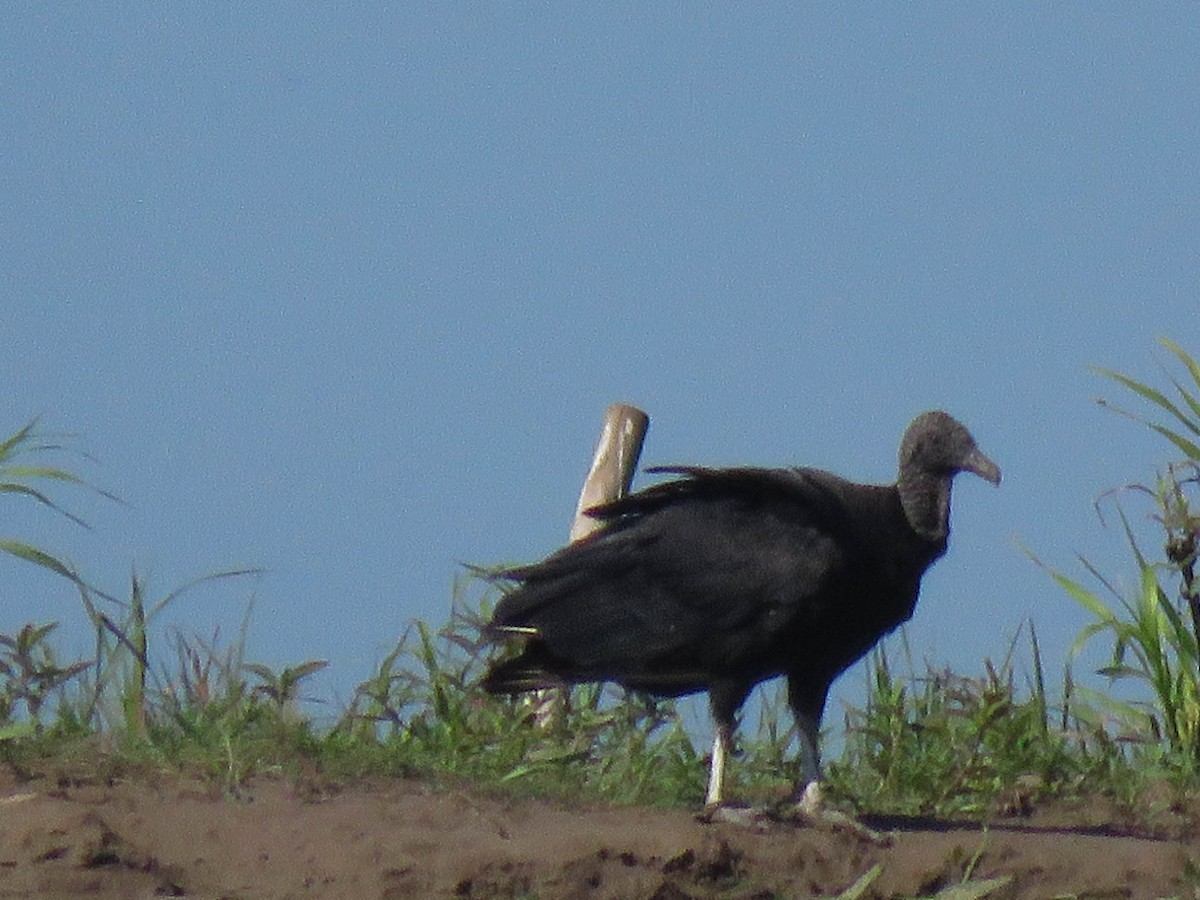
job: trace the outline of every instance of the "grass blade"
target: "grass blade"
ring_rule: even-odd
[[[0,550],[13,556],[49,570],[77,584],[81,583],[77,574],[67,565],[48,553],[27,543],[9,539],[0,539]]]
[[[1163,409],[1169,413],[1190,430],[1200,434],[1195,424],[1169,399],[1161,392],[1125,375],[1109,369],[1097,368],[1092,371],[1116,381],[1133,392]],[[1138,416],[1126,413],[1136,420],[1144,422],[1145,420]]]
[[[875,881],[879,878],[883,871],[883,866],[877,863],[870,869],[856,880],[854,884],[838,895],[834,900],[860,900]]]

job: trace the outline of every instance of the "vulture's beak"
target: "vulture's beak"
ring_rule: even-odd
[[[988,481],[994,485],[999,486],[1001,479],[1001,472],[997,465],[979,450],[974,448],[963,463],[962,470],[971,472]]]

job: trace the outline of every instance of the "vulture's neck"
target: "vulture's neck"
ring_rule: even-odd
[[[952,476],[936,475],[926,471],[902,469],[896,486],[905,515],[912,528],[923,538],[944,545],[949,538],[949,511]]]

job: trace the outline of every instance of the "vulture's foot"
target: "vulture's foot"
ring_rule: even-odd
[[[697,820],[705,824],[730,824],[752,829],[758,831],[764,831],[771,824],[778,821],[778,817],[770,809],[763,807],[747,807],[729,806],[721,804],[713,804],[705,807],[703,811],[697,815]]]
[[[789,804],[779,807],[742,807],[717,805],[708,807],[697,815],[697,820],[705,824],[729,824],[759,832],[763,832],[782,825],[801,826],[851,834],[864,841],[883,847],[889,846],[893,843],[890,835],[872,830],[851,816],[836,810],[824,809],[813,811],[798,804]]]
[[[798,804],[788,807],[784,807],[775,814],[776,821],[847,833],[851,834],[865,841],[885,848],[893,843],[891,834],[878,832],[868,827],[852,816],[837,810],[830,809],[810,810]]]
[[[824,807],[821,801],[819,786],[815,783],[809,783],[796,802],[772,807],[709,805],[696,818],[706,824],[730,824],[761,832],[780,825],[804,826],[851,834],[870,843],[882,846],[891,846],[892,836],[874,831],[846,813]]]
[[[852,816],[834,809],[826,808],[822,801],[819,783],[814,781],[805,785],[794,805],[781,809],[778,815],[780,821],[837,831],[845,831],[869,842],[882,846],[891,846],[892,837],[869,828]]]

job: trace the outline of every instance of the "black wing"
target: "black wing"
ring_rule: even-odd
[[[828,600],[828,585],[846,565],[844,506],[839,500],[840,479],[810,470],[706,469],[664,469],[684,477],[654,486],[592,512],[607,523],[604,529],[532,566],[510,570],[503,575],[521,584],[496,606],[493,628],[534,631],[552,655],[578,673],[629,681],[665,679],[681,682],[758,666],[770,647]]]

